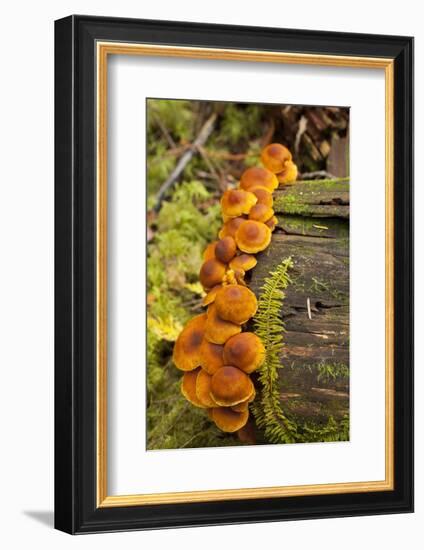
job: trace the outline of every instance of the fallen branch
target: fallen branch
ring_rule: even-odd
[[[156,204],[154,210],[157,211],[159,210],[164,197],[169,188],[176,182],[185,168],[192,158],[195,152],[199,152],[199,148],[206,142],[213,130],[217,118],[217,114],[213,113],[207,120],[202,127],[198,135],[190,148],[182,155],[175,168],[167,179],[158,190]]]

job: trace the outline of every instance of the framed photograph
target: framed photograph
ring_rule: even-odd
[[[72,534],[111,531],[405,512],[413,511],[413,169],[413,38],[405,37],[72,16],[55,23],[55,527]]]

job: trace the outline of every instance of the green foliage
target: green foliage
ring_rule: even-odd
[[[260,157],[262,148],[260,143],[254,141],[250,142],[249,146],[244,163],[248,167],[261,165]]]
[[[149,99],[147,105],[147,168],[148,196],[149,208],[159,187],[167,178],[176,165],[177,156],[168,154],[169,149],[172,145],[177,146],[182,142],[190,141],[193,137],[195,118],[190,101],[181,101]]]
[[[349,377],[349,367],[342,363],[319,363],[317,366],[318,372],[317,381],[326,383],[333,382],[337,380],[347,380]]]
[[[148,420],[148,449],[166,449],[202,447],[219,447],[241,445],[236,436],[223,433],[210,420],[205,410],[197,408],[184,399],[180,392],[180,381],[178,380],[170,386],[160,399],[150,402]],[[172,365],[172,369],[177,370]]]
[[[257,105],[246,105],[241,107],[237,104],[230,103],[225,106],[222,117],[220,136],[220,141],[224,140],[231,145],[236,145],[241,139],[245,140],[247,136],[257,134],[263,109]]]
[[[180,448],[194,446],[223,446],[229,444],[237,444],[236,440],[223,434],[210,422],[204,412],[188,404],[180,393],[180,373],[173,365],[171,359],[173,344],[186,321],[194,315],[200,313],[200,302],[203,291],[198,282],[198,274],[202,260],[202,253],[207,243],[215,237],[221,223],[218,203],[209,205],[213,195],[199,181],[188,181],[176,187],[169,201],[165,201],[154,224],[161,230],[156,232],[148,247],[147,290],[148,294],[147,343],[147,379],[148,399],[147,418],[148,432],[147,449]]]
[[[347,414],[338,422],[330,415],[326,424],[313,423],[303,424],[299,430],[298,441],[302,440],[309,442],[326,442],[349,441],[349,415]]]
[[[259,371],[259,380],[261,384],[261,393],[255,400],[252,407],[258,427],[264,431],[265,439],[271,443],[294,443],[296,435],[296,425],[289,421],[281,409],[280,396],[278,381],[278,371],[281,367],[281,355],[283,344],[284,323],[281,318],[281,312],[285,295],[284,291],[290,282],[288,271],[293,265],[291,258],[286,258],[280,264],[265,280],[258,302],[258,310],[254,318],[255,333],[261,338],[266,350],[265,360]]]
[[[147,160],[147,170],[148,176],[147,180],[148,190],[148,207],[149,209],[153,207],[155,200],[155,194],[161,185],[168,177],[176,165],[176,157],[171,156],[166,154],[167,148],[165,144],[159,141],[156,146],[154,151],[149,151],[150,154]]]
[[[202,208],[202,204],[210,199],[211,195],[199,181],[183,182],[176,188],[170,201],[164,202],[157,219],[157,225],[160,229],[148,247],[148,268],[147,273],[150,302],[149,312],[153,317],[163,319],[171,315],[176,319],[185,322],[191,313],[186,308],[186,303],[191,301],[194,293],[189,285],[197,281],[202,259],[202,254],[207,242],[213,240],[221,223],[218,203],[208,208]]]
[[[195,114],[193,111],[192,102],[183,100],[148,99],[148,131],[154,131],[159,127],[165,127],[173,139],[177,142],[183,140],[192,140],[195,121]],[[154,146],[150,139],[149,145]]]

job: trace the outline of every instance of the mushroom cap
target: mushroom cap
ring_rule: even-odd
[[[216,258],[215,257],[215,248],[217,244],[218,241],[215,241],[209,244],[208,244],[203,253],[203,260],[205,261]]]
[[[238,404],[231,407],[232,410],[236,412],[242,412],[248,410],[249,406],[249,401],[248,399]]]
[[[220,318],[216,309],[215,302],[208,307],[207,318],[205,326],[204,336],[209,342],[217,344],[223,344],[232,336],[242,331],[240,325],[229,322]]]
[[[288,183],[292,183],[296,181],[298,173],[298,169],[296,164],[291,161],[287,161],[283,170],[283,171],[277,174],[278,181],[283,184]]]
[[[241,217],[237,217],[235,218],[231,218],[229,221],[225,222],[221,230],[220,230],[218,235],[220,239],[225,238],[223,237],[230,236],[235,237],[236,232],[238,228],[245,220],[245,218]]]
[[[201,267],[199,277],[200,281],[204,288],[209,289],[217,285],[221,284],[223,277],[225,276],[226,268],[224,264],[216,259],[209,259],[204,262]]]
[[[278,219],[275,215],[265,222],[265,224],[271,229],[269,230],[274,231],[275,228],[278,223]]]
[[[212,419],[215,423],[218,428],[225,432],[235,432],[242,428],[247,422],[249,417],[249,412],[248,410],[241,412],[236,412],[229,408],[224,408],[220,407],[211,409],[211,415]]]
[[[255,334],[251,332],[244,332],[230,338],[225,344],[223,358],[225,364],[233,365],[247,373],[253,372],[263,364],[265,357],[265,348],[260,338]]]
[[[223,356],[223,345],[212,343],[205,339],[204,339],[200,347],[199,353],[200,357],[200,365],[208,374],[212,375],[220,368],[224,367]]]
[[[257,312],[257,300],[255,295],[251,290],[244,286],[235,284],[225,286],[217,293],[214,304],[218,315],[221,319],[240,325],[245,323]]]
[[[200,365],[200,361],[199,352],[201,344],[203,340],[207,318],[206,312],[193,318],[187,323],[178,337],[175,343],[173,351],[173,361],[176,367],[183,371],[191,371]]]
[[[235,217],[241,216],[243,214],[248,214],[252,206],[257,203],[257,198],[254,194],[242,189],[232,189],[225,191],[221,199],[221,206],[224,216]]]
[[[231,409],[237,412],[241,412],[248,409],[249,404],[255,399],[256,395],[256,391],[254,387],[251,395],[245,401],[241,402],[238,404],[231,407]]]
[[[211,380],[211,388],[210,390],[212,399],[220,406],[233,406],[246,400],[249,398],[254,390],[253,384],[249,376],[238,368],[231,366],[225,366],[216,371]]]
[[[290,152],[286,147],[281,144],[277,143],[272,143],[267,146],[262,150],[261,157],[262,162],[266,168],[275,174],[283,171],[285,167],[286,162],[292,160],[292,156]]]
[[[266,249],[271,240],[271,229],[263,223],[253,220],[247,220],[240,225],[236,232],[235,238],[238,248],[242,251],[248,253],[256,253]]]
[[[271,208],[263,204],[255,204],[252,208],[249,214],[249,219],[258,221],[265,222],[271,218],[274,214],[274,210]]]
[[[273,198],[272,193],[263,187],[256,187],[249,190],[253,193],[254,193],[258,200],[257,204],[263,204],[268,207],[272,208],[273,204]]]
[[[237,246],[235,241],[232,236],[226,236],[218,241],[215,248],[215,255],[218,260],[224,263],[228,263],[235,255],[237,250]]]
[[[266,168],[258,167],[251,167],[244,171],[241,177],[240,182],[240,188],[250,191],[256,187],[262,187],[272,192],[274,190],[278,187],[278,180],[274,173]]]
[[[202,300],[202,306],[206,306],[214,302],[217,293],[222,287],[222,285],[216,285],[210,290]]]
[[[198,374],[202,371],[200,369],[188,372],[185,372],[182,378],[181,385],[181,392],[186,399],[191,403],[196,406],[200,408],[205,408],[205,405],[201,402],[197,396],[196,389],[196,385]]]
[[[196,395],[199,402],[204,406],[208,408],[216,407],[217,405],[210,395],[211,387],[211,381],[212,377],[208,373],[201,369],[197,375],[196,382]]]
[[[253,255],[244,253],[239,255],[232,259],[229,265],[230,269],[233,269],[234,271],[243,270],[244,272],[249,270],[255,267],[257,263],[257,258]]]

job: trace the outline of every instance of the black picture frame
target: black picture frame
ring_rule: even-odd
[[[73,15],[55,22],[55,527],[71,534],[127,530],[258,522],[408,512],[413,511],[413,39],[409,37],[234,26],[82,16]],[[348,56],[390,58],[394,60],[394,233],[395,327],[394,350],[394,490],[355,493],[190,503],[98,508],[96,502],[96,242],[96,160],[95,45],[98,40],[209,47]]]

